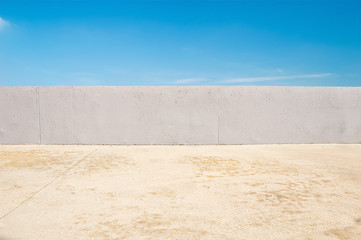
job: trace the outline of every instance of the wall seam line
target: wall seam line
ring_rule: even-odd
[[[38,120],[39,136],[39,143],[37,144],[42,144],[41,131],[41,120],[40,105],[39,90],[39,86],[37,86],[36,97],[37,101],[38,115]]]
[[[218,91],[217,92],[218,97],[217,98],[217,127],[218,135],[217,142],[218,146],[220,144],[219,141],[219,115],[220,107],[219,103],[220,93],[220,87],[217,87]]]
[[[74,115],[74,87],[71,87],[71,113],[73,117]],[[74,133],[74,118],[72,118],[71,125],[71,138],[72,144],[78,144],[75,142]]]

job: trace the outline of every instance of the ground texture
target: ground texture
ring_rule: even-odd
[[[353,239],[361,239],[361,145],[315,145],[202,146],[28,146],[0,146],[0,240],[24,239],[28,240],[49,239],[220,239]]]

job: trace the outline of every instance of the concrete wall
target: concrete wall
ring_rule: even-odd
[[[218,134],[218,122],[217,89],[210,87],[199,88],[191,87],[176,88],[170,87],[63,87],[59,88],[45,87],[39,89],[40,115],[42,143],[47,144],[175,144],[217,144]]]
[[[307,87],[221,87],[219,95],[220,96],[219,111],[219,144],[245,144],[268,143],[361,143],[361,88]]]
[[[275,143],[361,143],[361,88],[307,87],[0,87],[0,144],[172,144],[252,144]]]
[[[39,120],[38,90],[39,89],[35,87],[0,87],[0,144],[27,144],[29,143],[36,144],[40,143]]]

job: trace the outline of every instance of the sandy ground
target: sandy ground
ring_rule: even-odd
[[[24,239],[29,240],[47,239],[245,239],[361,239],[361,145],[314,145],[187,146],[8,146],[0,145],[0,240]]]

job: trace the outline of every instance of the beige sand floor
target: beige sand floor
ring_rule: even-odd
[[[22,239],[26,240],[55,239],[241,239],[361,239],[361,145],[313,145],[190,146],[8,146],[0,145],[0,240]]]

